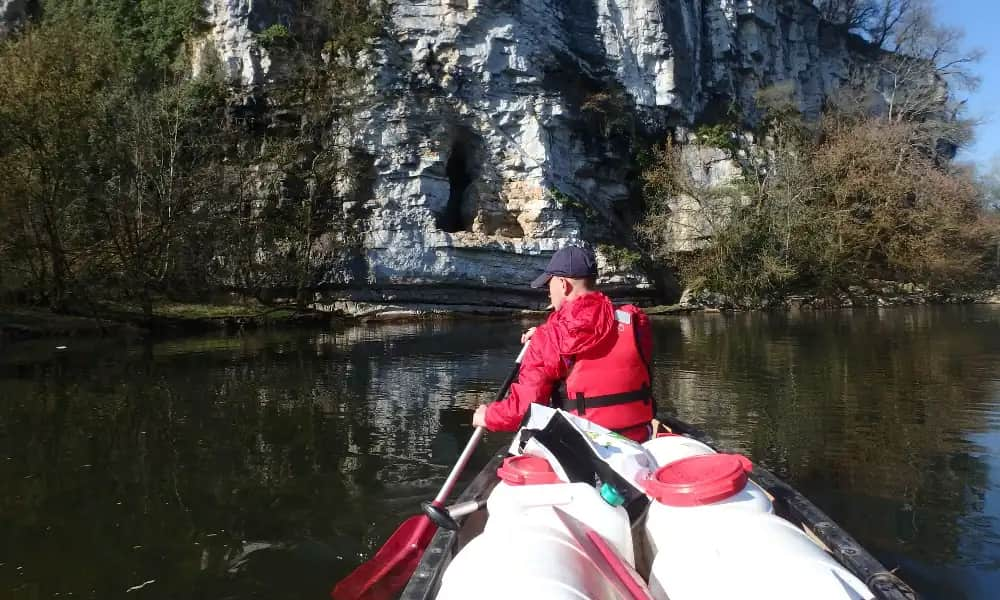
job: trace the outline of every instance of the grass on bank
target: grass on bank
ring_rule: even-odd
[[[101,334],[107,329],[107,323],[95,318],[55,314],[47,310],[29,307],[11,306],[0,306],[0,334],[8,332],[15,334],[36,335],[40,334],[51,335],[78,334]]]
[[[236,304],[210,304],[165,302],[156,304],[153,308],[154,319],[159,318],[196,321],[210,319],[263,318],[272,321],[284,320],[302,313],[292,308],[281,308],[269,307],[258,303]],[[106,303],[105,306],[108,311],[140,319],[144,316],[140,306],[126,303]]]
[[[0,339],[20,339],[59,336],[109,335],[129,332],[138,333],[143,329],[179,328],[184,329],[211,329],[231,327],[289,324],[303,319],[324,318],[320,314],[300,311],[292,308],[266,306],[258,303],[236,304],[192,304],[172,302],[154,304],[152,323],[146,319],[140,306],[126,303],[104,303],[87,312],[92,314],[71,315],[54,313],[44,308],[0,304]]]

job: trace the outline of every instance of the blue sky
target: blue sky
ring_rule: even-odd
[[[938,23],[963,29],[966,35],[965,42],[967,48],[981,48],[985,53],[983,60],[973,68],[982,79],[979,89],[973,93],[959,92],[968,97],[968,116],[984,120],[976,129],[976,139],[971,146],[960,153],[957,159],[984,165],[994,156],[1000,155],[1000,0],[935,0],[936,15]]]

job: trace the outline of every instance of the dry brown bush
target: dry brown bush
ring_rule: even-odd
[[[814,154],[813,162],[822,190],[817,208],[832,217],[829,221],[835,232],[835,246],[831,250],[841,280],[853,273],[869,278],[922,281],[937,286],[955,286],[971,282],[981,270],[983,256],[989,243],[990,226],[980,209],[980,192],[969,174],[935,162],[923,151],[916,124],[869,120],[848,126],[834,126]]]
[[[982,284],[995,258],[1000,227],[983,209],[982,191],[970,173],[935,159],[927,150],[925,130],[918,124],[877,119],[841,119],[831,114],[808,136],[800,128],[788,127],[755,149],[743,151],[744,183],[715,191],[694,184],[676,148],[669,145],[655,153],[644,174],[648,213],[640,231],[655,258],[672,260],[688,285],[716,290],[744,300],[781,294],[797,288],[831,291],[877,279],[922,283],[936,289],[952,289]],[[704,235],[704,246],[697,251],[677,253],[663,234],[679,216],[670,211],[671,198],[680,195],[729,203],[727,210],[715,210],[726,218]]]

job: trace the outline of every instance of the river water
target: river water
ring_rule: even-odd
[[[472,408],[491,398],[519,349],[518,331],[531,323],[491,321],[362,326],[320,333],[303,331],[182,339],[132,345],[111,341],[42,341],[0,348],[0,599],[85,598],[325,599],[331,584],[365,559],[422,500],[433,496],[467,437]],[[928,599],[996,599],[1000,573],[1000,307],[962,306],[776,314],[705,314],[656,320],[656,390],[661,408],[709,431],[721,444],[746,453],[797,487]],[[507,438],[493,433],[478,453],[467,480]]]

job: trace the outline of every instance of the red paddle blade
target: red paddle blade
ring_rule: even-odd
[[[332,600],[389,600],[398,595],[414,572],[419,561],[435,532],[435,527],[426,515],[418,515],[404,521],[372,558],[358,567],[346,577],[337,583],[331,593]]]

